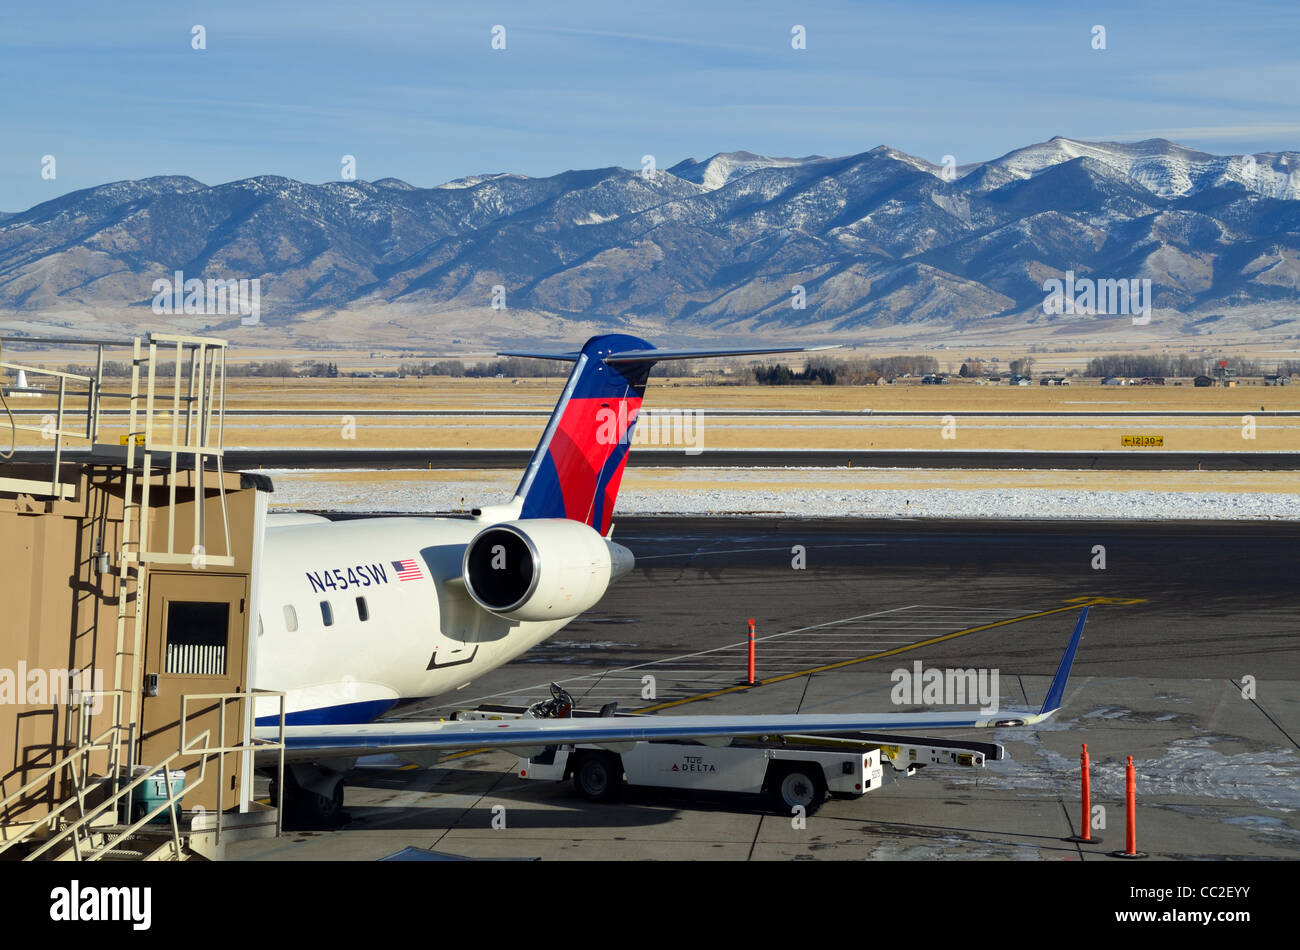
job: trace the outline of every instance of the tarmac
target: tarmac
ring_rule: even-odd
[[[1137,777],[1136,843],[1149,859],[1287,859],[1300,855],[1300,641],[1296,633],[1298,525],[1237,523],[1100,523],[624,518],[614,536],[638,555],[637,569],[616,584],[597,607],[535,650],[454,695],[403,707],[400,718],[436,718],[489,701],[521,705],[543,696],[551,679],[561,682],[585,708],[616,700],[622,708],[698,713],[901,711],[912,707],[892,703],[893,671],[922,665],[998,670],[1002,710],[1037,710],[1083,604],[1093,605],[1062,709],[1044,725],[949,734],[1002,743],[1009,757],[980,769],[930,766],[859,798],[829,801],[802,824],[755,798],[630,788],[616,804],[589,804],[568,785],[518,779],[513,754],[467,750],[424,770],[382,757],[365,760],[348,776],[348,825],[331,832],[290,832],[278,840],[231,843],[228,858],[285,860],[374,859],[411,847],[468,857],[612,860],[994,859],[1116,861],[1109,853],[1124,848],[1124,762],[1132,755]],[[1080,744],[1090,751],[1094,845],[1067,841],[1080,831]],[[757,621],[757,686],[744,686],[747,621]]]

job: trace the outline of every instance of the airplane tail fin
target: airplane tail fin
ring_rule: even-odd
[[[642,339],[624,334],[608,334],[590,338],[579,351],[566,353],[504,351],[498,355],[561,360],[575,364],[514,496],[520,518],[565,518],[585,523],[608,536],[613,510],[650,370],[658,361],[822,350],[834,347],[777,347],[753,349],[658,350]]]

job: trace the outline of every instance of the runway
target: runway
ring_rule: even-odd
[[[434,718],[484,701],[529,702],[557,679],[587,707],[617,700],[624,709],[670,709],[675,713],[890,710],[891,671],[912,666],[993,668],[999,670],[1004,708],[1037,708],[1082,603],[1094,604],[1063,709],[1044,726],[969,736],[1004,743],[1011,758],[979,770],[928,770],[859,799],[829,802],[800,832],[758,803],[633,790],[620,806],[588,806],[565,785],[522,782],[511,773],[515,757],[500,753],[460,755],[426,771],[375,760],[354,772],[348,800],[354,821],[342,831],[279,844],[275,854],[250,844],[243,857],[376,857],[409,844],[480,856],[649,858],[960,857],[1103,860],[1108,847],[1081,847],[1062,840],[1078,829],[1078,752],[1082,741],[1092,750],[1094,800],[1107,808],[1109,844],[1122,839],[1122,767],[1127,754],[1138,764],[1141,846],[1158,858],[1293,857],[1300,842],[1300,650],[1294,561],[1300,530],[1295,524],[958,523],[898,521],[624,518],[615,536],[637,554],[638,564],[594,610],[535,650],[448,698],[405,707],[401,718]],[[756,620],[759,687],[742,688],[746,620]],[[491,829],[492,806],[506,807],[514,834]],[[649,675],[654,698],[643,698]],[[1094,567],[1104,547],[1105,570]]]

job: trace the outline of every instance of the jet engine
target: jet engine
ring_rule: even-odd
[[[548,621],[574,617],[598,603],[612,581],[630,570],[635,560],[629,550],[604,538],[590,526],[570,519],[530,519],[498,523],[482,530],[467,545],[463,560],[462,576],[468,593],[478,605],[495,614],[516,621]]]

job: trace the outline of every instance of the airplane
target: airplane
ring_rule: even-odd
[[[538,747],[561,742],[602,742],[614,747],[643,738],[722,739],[749,735],[1031,724],[1054,712],[1065,684],[1055,685],[1038,716],[1010,718],[958,713],[922,713],[863,716],[670,716],[486,722],[375,722],[400,703],[446,694],[522,655],[598,603],[611,584],[634,568],[634,553],[612,540],[614,505],[651,368],[659,361],[814,351],[832,347],[661,350],[632,335],[608,334],[593,337],[573,353],[504,352],[499,355],[561,360],[575,364],[511,501],[473,510],[472,517],[387,517],[337,521],[302,513],[270,514],[265,533],[257,638],[250,679],[255,689],[285,692],[285,808],[325,826],[338,822],[343,808],[343,776],[359,756],[390,752],[418,761],[441,750],[475,747]],[[272,739],[279,735],[279,705],[265,697],[256,703],[255,736]],[[1082,621],[1067,655],[1072,660]]]

